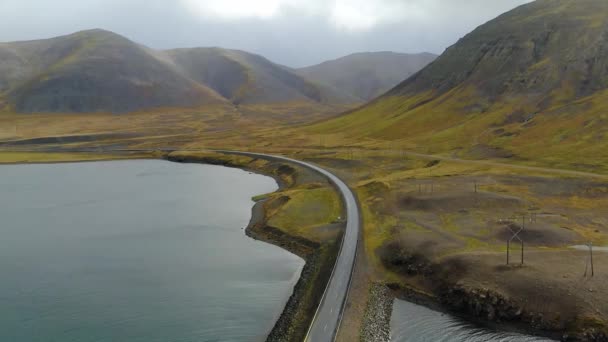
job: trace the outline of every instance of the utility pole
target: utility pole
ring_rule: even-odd
[[[589,249],[589,256],[588,256],[586,264],[584,277],[587,277],[589,262],[591,265],[591,277],[594,277],[594,273],[593,256],[593,246],[592,242],[591,242],[587,244],[587,245]]]
[[[521,245],[521,263],[523,266],[524,262],[524,243],[523,239],[520,239]],[[526,214],[522,215],[522,232],[525,228],[525,215]]]
[[[590,255],[591,267],[592,277],[594,276],[594,272],[593,255],[593,245],[591,241],[589,245],[590,251]]]
[[[519,240],[521,245],[521,263],[523,266],[524,262],[524,244],[523,239],[521,239],[519,235],[525,228],[525,215],[523,215],[522,218],[522,226],[516,231],[512,229],[510,225],[507,227],[509,230],[513,235],[507,241],[507,265],[511,264],[510,263],[510,248],[511,242],[515,239]],[[513,219],[512,222],[516,222],[516,219]]]

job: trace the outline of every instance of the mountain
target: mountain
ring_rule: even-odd
[[[89,30],[66,36],[43,40],[11,43],[0,43],[0,103],[13,111],[27,113],[51,112],[70,113],[106,112],[121,113],[166,108],[186,108],[212,105],[269,104],[306,104],[311,106],[338,105],[353,103],[357,100],[305,79],[288,68],[273,63],[262,57],[240,51],[212,48],[181,49],[166,51],[152,50],[111,32],[100,30]]]
[[[362,101],[368,101],[386,92],[433,61],[437,56],[429,53],[413,54],[407,54],[391,52],[372,52],[368,53],[358,53],[309,67],[298,69],[297,74],[319,83],[326,84]]]
[[[166,63],[154,56],[150,50],[113,33],[99,30],[93,30],[47,40],[0,44],[0,91],[14,108],[18,112],[127,112],[148,108],[182,106],[186,107],[227,102],[213,90],[177,73]]]
[[[319,84],[314,83],[296,74],[290,69],[271,62],[263,57],[242,51],[217,48],[197,48],[193,49],[176,49],[165,52],[181,72],[199,83],[208,85],[230,101],[236,104],[253,104],[298,101],[312,101],[320,103],[351,103],[357,101],[354,98],[341,94]]]
[[[446,50],[439,58],[380,98],[340,117],[311,127],[316,132],[344,132],[358,139],[365,137],[381,142],[389,140],[391,145],[427,153],[448,153],[452,155],[479,158],[511,158],[534,163],[540,161],[554,165],[588,169],[597,168],[608,169],[608,149],[606,145],[608,128],[608,0],[539,0],[519,7],[479,27]]]

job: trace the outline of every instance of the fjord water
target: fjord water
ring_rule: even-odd
[[[548,339],[523,335],[514,333],[499,332],[478,328],[465,323],[457,318],[405,301],[395,299],[391,321],[391,341],[396,342],[551,342]]]
[[[283,309],[304,264],[303,260],[277,247],[248,238],[243,231],[251,216],[252,196],[275,191],[278,186],[273,179],[239,170],[213,166],[176,164],[163,161],[129,161],[40,165],[0,165],[0,342],[73,341],[259,341],[264,339]]]

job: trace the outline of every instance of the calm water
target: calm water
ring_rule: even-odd
[[[212,166],[174,164],[162,161],[123,161],[94,163],[0,166],[0,341],[22,342],[53,341],[146,341],[262,341],[272,327],[290,294],[304,264],[301,259],[278,248],[246,237],[242,229],[249,221],[252,205],[251,196],[273,191],[278,187],[273,179],[238,170]]]
[[[395,300],[391,321],[391,340],[394,342],[494,342],[498,341],[503,342],[547,342],[551,340],[511,333],[506,333],[477,328],[465,323],[458,319],[442,313],[428,309],[428,308],[404,301],[399,300]]]

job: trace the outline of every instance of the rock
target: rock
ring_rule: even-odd
[[[369,298],[365,312],[364,317],[361,335],[361,341],[370,342],[390,342],[390,321],[392,313],[393,299],[387,286],[374,283],[370,289]]]

